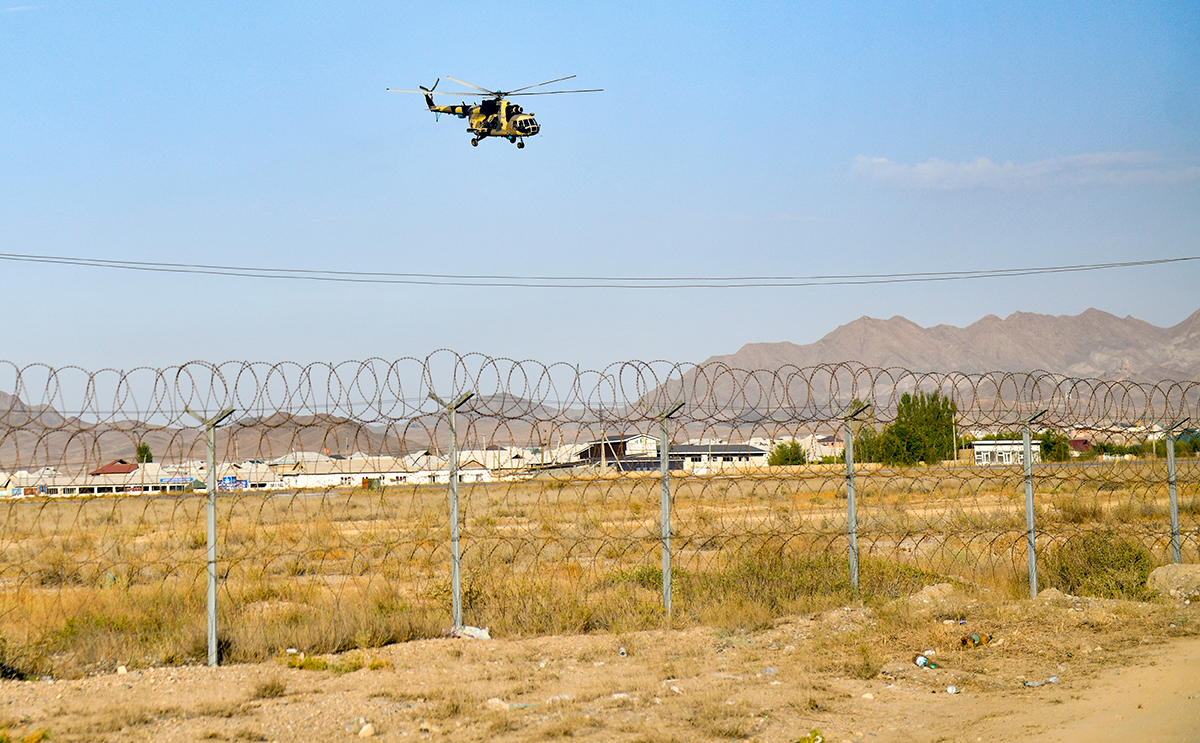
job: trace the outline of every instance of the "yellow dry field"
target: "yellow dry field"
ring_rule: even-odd
[[[673,476],[671,516],[674,610],[669,624],[662,613],[660,483],[656,474],[462,484],[463,621],[507,638],[713,627],[757,633],[779,619],[847,605],[878,607],[942,581],[1015,599],[1027,582],[1023,478],[1018,468],[930,468],[890,471],[866,466],[857,478],[861,591],[851,591],[847,561],[845,481],[836,467],[809,466],[729,477]],[[291,646],[307,653],[367,651],[397,642],[438,637],[451,622],[449,525],[446,485],[294,492],[222,493],[218,500],[218,602],[222,660],[233,663],[270,660]],[[0,673],[73,678],[116,669],[197,663],[205,657],[205,496],[177,498],[32,499],[0,503]],[[1049,466],[1038,469],[1038,549],[1051,551],[1078,535],[1117,532],[1145,546],[1155,562],[1166,561],[1169,530],[1163,465],[1133,462],[1102,466]],[[1196,561],[1198,500],[1195,475],[1187,475],[1179,486],[1186,561]]]

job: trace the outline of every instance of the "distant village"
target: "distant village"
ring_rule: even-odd
[[[450,456],[425,449],[398,457],[356,453],[345,455],[299,450],[268,461],[251,460],[217,465],[217,481],[219,490],[280,490],[437,484],[450,482]],[[458,451],[458,481],[472,483],[525,479],[551,471],[576,474],[659,470],[658,438],[644,434],[630,434],[549,448],[517,446],[492,446]],[[174,493],[203,488],[208,476],[206,463],[198,460],[173,464],[136,461],[132,458],[116,460],[87,473],[65,473],[50,467],[0,476],[8,494],[66,496],[123,493]],[[739,444],[703,439],[669,447],[669,469],[697,474],[712,474],[735,469],[752,469],[766,466],[769,453],[777,441],[757,438]],[[843,444],[832,436],[810,437],[800,441],[815,457],[840,455]]]
[[[353,453],[348,455],[298,450],[268,461],[252,459],[217,464],[217,488],[222,491],[287,490],[346,488],[378,489],[386,486],[448,484],[451,476],[449,456],[426,449],[396,457]],[[636,433],[547,448],[496,445],[481,449],[464,449],[458,452],[458,479],[465,484],[528,479],[552,472],[573,476],[658,471],[661,466],[657,437]],[[206,489],[208,471],[202,459],[175,463],[139,462],[133,457],[115,460],[86,472],[64,472],[52,466],[0,474],[0,492],[9,497],[180,493]],[[766,467],[771,452],[781,444],[794,442],[802,448],[809,463],[834,463],[843,461],[844,441],[835,433],[802,437],[752,438],[742,444],[713,439],[696,439],[669,447],[668,466],[671,471],[692,475],[730,475]],[[982,466],[1023,464],[1023,445],[1018,439],[983,440],[989,431],[964,431],[964,439],[970,442],[959,454],[960,464]],[[1161,427],[1125,426],[1074,428],[1070,433],[1071,457],[1087,454],[1093,440],[1117,441],[1162,440]],[[1040,444],[1033,440],[1031,455],[1034,464],[1041,461]]]

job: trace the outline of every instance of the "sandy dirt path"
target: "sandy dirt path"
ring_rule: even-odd
[[[1057,743],[1123,741],[1150,741],[1192,743],[1200,741],[1200,638],[1188,638],[1148,650],[1130,667],[1105,669],[1085,688],[1070,691],[1048,688],[1036,702],[1005,717],[980,722],[978,738],[985,740],[1033,740]]]

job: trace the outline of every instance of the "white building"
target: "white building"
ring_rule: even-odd
[[[997,465],[1024,464],[1024,449],[1022,440],[980,440],[973,443],[975,464],[980,466]],[[1041,442],[1034,439],[1031,443],[1031,452],[1032,464],[1041,463]]]
[[[84,496],[88,495],[182,493],[194,482],[204,482],[207,478],[207,468],[203,462],[188,462],[177,464],[147,463],[118,459],[85,473],[66,474],[52,467],[43,467],[32,472],[20,471],[0,480],[6,494],[12,496]],[[253,462],[219,464],[216,469],[220,490],[240,490],[269,489],[280,485],[274,481],[274,474],[264,465]]]
[[[672,459],[681,459],[683,470],[699,475],[719,473],[726,470],[760,468],[766,465],[768,453],[765,449],[746,444],[722,444],[692,445],[671,446],[668,453]]]
[[[289,489],[352,487],[376,487],[390,485],[449,483],[448,461],[425,450],[398,457],[357,455],[347,458],[308,451],[291,453],[267,463],[279,482]],[[472,456],[478,452],[461,452],[459,458],[459,482],[484,482],[493,480],[491,471]]]

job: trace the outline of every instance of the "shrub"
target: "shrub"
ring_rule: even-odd
[[[1156,564],[1152,555],[1144,544],[1110,530],[1091,533],[1071,539],[1047,551],[1041,561],[1042,573],[1049,585],[1071,594],[1110,598],[1146,600],[1151,596],[1145,582]]]
[[[264,681],[258,683],[252,695],[252,699],[269,699],[278,698],[284,696],[286,692],[286,686],[285,682],[277,678]]]
[[[842,554],[797,552],[767,545],[757,550],[747,550],[726,569],[693,573],[676,580],[680,607],[701,621],[722,626],[758,629],[768,626],[779,616],[840,606],[854,599],[846,557]],[[864,556],[860,563],[860,589],[857,596],[866,601],[893,599],[920,590],[924,585],[946,581],[941,575],[888,560]]]

